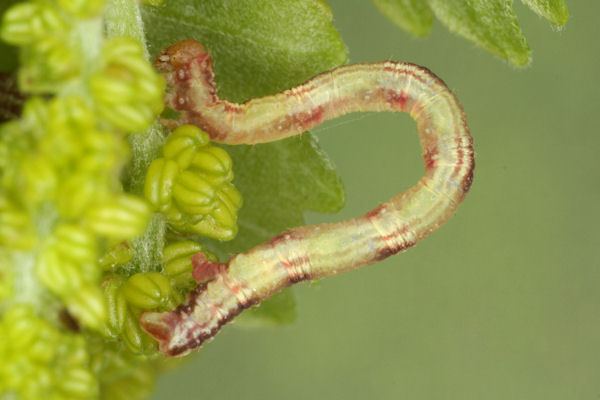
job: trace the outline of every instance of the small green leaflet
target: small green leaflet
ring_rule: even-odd
[[[549,21],[557,27],[561,27],[566,24],[568,17],[568,12],[565,0],[520,0],[536,13]]]
[[[420,0],[372,0],[382,13],[403,29],[416,36],[424,37],[429,34],[433,21],[433,12],[426,1]]]
[[[453,32],[471,41],[491,53],[507,60],[516,65],[521,66],[527,65],[531,60],[531,52],[513,10],[513,0],[373,0],[381,12],[402,28],[417,36],[426,36],[430,30],[434,15]],[[568,11],[564,0],[521,0],[532,10],[558,27],[564,26],[568,18]]]
[[[333,24],[331,11],[322,1],[314,0],[283,1],[261,0],[206,0],[199,2],[183,0],[170,0],[162,7],[144,6],[142,11],[150,53],[153,57],[162,49],[180,40],[189,38],[201,41],[211,52],[220,96],[238,102],[276,92],[298,85],[313,76],[347,62],[347,50]],[[311,133],[279,142],[252,146],[230,146],[226,148],[234,162],[235,184],[244,196],[244,204],[238,218],[240,232],[232,242],[202,241],[224,261],[232,254],[244,251],[287,229],[303,224],[303,211],[336,212],[344,205],[344,193],[340,179],[328,158],[319,148]],[[239,320],[251,325],[285,323],[292,322],[295,316],[295,306],[291,291],[287,290],[247,313]]]

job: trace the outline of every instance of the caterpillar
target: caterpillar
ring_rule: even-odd
[[[427,69],[416,65],[392,61],[346,65],[321,74],[294,88],[239,104],[220,99],[217,94],[210,55],[200,43],[186,39],[162,51],[157,58],[156,65],[163,72],[171,91],[167,93],[166,104],[180,113],[177,120],[169,121],[170,125],[193,124],[208,132],[213,141],[230,144],[251,144],[268,142],[299,134],[318,125],[323,121],[348,113],[370,111],[407,112],[416,120],[425,166],[425,174],[417,184],[376,207],[363,216],[336,223],[319,224],[291,229],[248,251],[232,256],[227,263],[208,261],[199,253],[193,256],[194,276],[201,283],[188,295],[188,299],[175,310],[161,313],[149,312],[142,314],[140,321],[142,328],[159,342],[159,351],[168,356],[181,356],[200,346],[243,310],[259,303],[278,291],[294,283],[338,274],[379,261],[405,250],[433,232],[452,216],[471,186],[474,167],[474,151],[464,112],[457,98],[440,79]]]

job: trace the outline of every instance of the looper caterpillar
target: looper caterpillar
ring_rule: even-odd
[[[207,261],[200,252],[193,257],[194,276],[199,283],[211,278],[192,291],[186,302],[173,311],[162,313],[144,313],[140,321],[142,328],[158,340],[162,353],[172,356],[184,355],[214,336],[221,327],[245,309],[260,302],[285,287],[300,281],[334,275],[379,261],[408,248],[440,227],[454,212],[471,186],[474,164],[472,141],[461,105],[444,83],[427,69],[415,65],[388,61],[378,63],[347,65],[323,73],[292,89],[239,104],[218,99],[210,57],[201,44],[192,40],[186,40],[169,47],[158,56],[157,65],[163,71],[172,91],[167,94],[167,105],[181,113],[175,125],[189,123],[196,125],[209,133],[214,141],[231,144],[252,144],[272,141],[299,134],[325,121],[350,112],[373,111],[406,111],[416,120],[425,163],[425,175],[416,185],[375,208],[364,216],[337,223],[299,227],[283,233],[248,251],[235,255],[226,263]]]

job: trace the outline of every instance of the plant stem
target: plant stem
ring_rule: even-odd
[[[136,195],[142,195],[142,191],[147,168],[153,160],[159,156],[164,140],[163,127],[156,121],[145,131],[129,135],[128,140],[131,150],[131,161],[124,172],[123,181],[125,190]],[[147,49],[142,18],[137,0],[108,0],[105,15],[105,25],[107,37],[128,36],[133,38],[142,43],[145,57],[149,59],[149,54]],[[159,215],[155,214],[143,235],[133,241],[134,255],[128,264],[126,268],[134,269],[139,272],[154,270],[162,263],[162,249],[164,245],[164,238],[166,227],[165,219]]]

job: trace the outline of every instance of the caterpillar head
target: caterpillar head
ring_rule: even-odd
[[[188,39],[176,43],[161,51],[157,57],[155,63],[156,68],[166,72],[170,72],[188,64],[195,59],[204,56],[208,56],[208,53],[205,48],[199,41]]]

